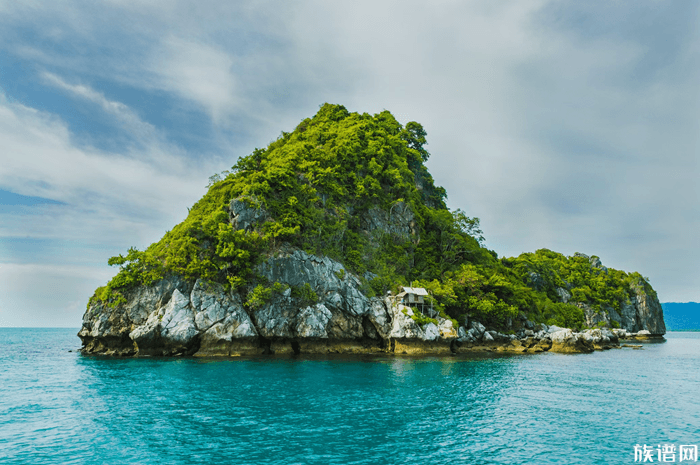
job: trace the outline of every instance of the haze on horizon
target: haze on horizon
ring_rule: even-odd
[[[88,298],[117,271],[107,266],[107,259],[133,246],[143,249],[185,218],[188,208],[205,193],[209,176],[231,167],[237,158],[267,144],[311,115],[325,102],[342,104],[351,112],[391,111],[400,122],[419,121],[428,132],[429,168],[437,184],[447,188],[449,206],[480,218],[488,247],[507,257],[545,247],[571,256],[575,251],[599,256],[605,266],[647,275],[662,302],[700,301],[700,86],[700,4],[692,1],[661,2],[487,1],[425,3],[404,1],[333,3],[317,1],[281,2],[106,1],[14,2],[0,0],[0,326],[79,326]]]

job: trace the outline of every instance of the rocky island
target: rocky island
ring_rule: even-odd
[[[340,353],[447,354],[482,350],[516,352],[588,352],[620,346],[620,339],[659,339],[666,331],[657,295],[643,276],[604,267],[599,258],[578,253],[570,257],[545,249],[506,259],[484,246],[478,219],[445,207],[446,190],[435,185],[427,169],[426,131],[416,121],[402,125],[387,111],[375,115],[351,113],[339,105],[324,104],[313,118],[303,120],[292,133],[284,133],[267,147],[239,160],[231,171],[211,177],[208,193],[190,209],[187,218],[144,251],[133,249],[108,261],[120,271],[89,300],[80,332],[84,353],[127,356],[166,355],[227,356],[266,354]],[[413,289],[420,289],[421,301],[411,300]]]

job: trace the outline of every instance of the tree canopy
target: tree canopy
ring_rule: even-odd
[[[291,132],[282,132],[277,140],[239,159],[230,170],[211,177],[207,193],[190,209],[187,218],[142,252],[132,248],[123,256],[111,257],[109,264],[121,267],[119,273],[92,298],[114,305],[123,301],[123,291],[137,285],[148,285],[171,273],[189,280],[203,279],[224,284],[257,300],[274,289],[256,273],[256,267],[282,246],[290,246],[337,260],[361,279],[365,295],[377,295],[414,281],[430,290],[438,310],[456,321],[468,314],[490,324],[502,326],[521,312],[537,320],[581,325],[581,310],[576,302],[618,309],[629,293],[629,286],[642,277],[612,270],[603,272],[581,257],[567,257],[544,249],[515,258],[498,260],[496,252],[486,249],[478,218],[468,216],[462,210],[450,211],[445,205],[446,191],[435,184],[425,164],[428,159],[426,131],[417,121],[402,126],[388,110],[374,115],[351,113],[341,105],[323,104],[314,117],[305,119]],[[235,229],[230,219],[230,203],[234,199],[264,213],[262,220],[251,229]],[[563,304],[556,293],[559,286],[571,291],[573,304]],[[410,232],[395,230],[392,223],[411,218]],[[533,273],[542,278],[536,284],[530,279]],[[377,221],[387,227],[372,227]]]

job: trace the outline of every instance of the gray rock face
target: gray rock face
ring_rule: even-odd
[[[663,315],[663,311],[657,297],[652,293],[647,293],[643,281],[639,279],[637,283],[630,285],[634,295],[627,302],[622,304],[619,312],[609,306],[598,311],[585,303],[576,303],[584,312],[586,325],[590,327],[600,326],[607,327],[615,326],[613,322],[619,323],[621,328],[631,332],[637,332],[641,330],[647,330],[654,335],[663,335],[666,331]],[[582,257],[589,261],[593,267],[607,273],[607,268],[603,265],[598,257],[592,257],[579,253],[574,253],[575,257]],[[556,292],[561,302],[568,303],[571,297],[569,291],[563,288],[557,288]],[[533,282],[534,276],[530,276],[531,286]]]
[[[429,323],[421,327],[407,312],[408,308],[390,298],[367,298],[359,289],[361,282],[340,264],[326,257],[318,257],[299,250],[286,250],[262,263],[257,271],[271,282],[282,283],[290,287],[273,294],[269,301],[253,309],[245,308],[243,296],[225,290],[221,285],[198,280],[193,284],[171,277],[147,287],[137,288],[127,295],[127,303],[111,309],[101,303],[91,306],[85,314],[79,337],[83,340],[84,352],[126,355],[177,355],[181,354],[228,355],[253,354],[281,350],[334,352],[339,351],[354,352],[388,350],[396,343],[404,340],[424,344],[442,344],[446,348],[458,335],[451,321],[438,317],[437,324]],[[292,288],[309,284],[318,297],[318,301],[310,304],[293,295]]]
[[[465,327],[461,326],[460,326],[458,330],[458,336],[461,340],[462,339],[466,338],[467,334]]]
[[[231,200],[229,207],[229,220],[234,229],[239,230],[244,230],[249,231],[254,229],[256,225],[263,224],[269,217],[267,211],[262,208],[257,200],[253,198],[237,198]]]
[[[101,303],[90,305],[83,317],[82,327],[78,335],[81,339],[87,351],[119,355],[130,355],[136,353],[138,349],[130,335],[136,326],[144,325],[151,327],[155,326],[153,320],[157,315],[152,316],[154,309],[164,308],[169,302],[175,289],[179,288],[186,292],[188,291],[187,283],[177,277],[169,276],[150,286],[135,289],[125,295],[127,302],[114,308]]]
[[[112,309],[100,303],[90,307],[84,316],[83,327],[79,333],[87,352],[127,355],[136,353],[147,355],[191,354],[198,350],[202,341],[211,346],[232,341],[236,339],[257,337],[257,332],[238,298],[229,294],[218,284],[204,284],[199,280],[192,286],[181,280],[172,277],[160,281],[151,286],[138,288],[126,296],[127,303]]]
[[[377,336],[385,340],[389,339],[389,335],[392,329],[392,319],[391,312],[386,310],[392,308],[392,303],[390,299],[386,299],[382,300],[377,298],[373,298],[368,312],[367,315],[367,321],[371,326],[377,334]]]
[[[194,322],[194,312],[189,304],[189,298],[181,293],[178,289],[175,289],[168,304],[151,314],[144,325],[137,326],[128,336],[136,343],[138,350],[144,353],[185,353],[189,351],[193,338],[198,334]]]
[[[83,326],[79,333],[85,352],[119,355],[177,355],[186,354],[226,356],[275,352],[331,352],[362,353],[384,351],[402,353],[446,353],[457,351],[462,345],[490,349],[504,342],[511,350],[533,352],[549,350],[564,352],[585,352],[615,344],[620,337],[651,337],[665,332],[661,307],[655,296],[646,293],[642,280],[634,289],[635,295],[618,313],[611,309],[596,313],[584,306],[587,322],[594,325],[603,322],[607,325],[619,318],[622,328],[614,330],[598,329],[576,333],[568,329],[536,324],[520,314],[519,345],[510,346],[517,336],[500,334],[473,320],[455,330],[452,321],[438,316],[434,322],[427,321],[400,303],[397,297],[369,298],[361,292],[361,281],[336,261],[286,247],[260,265],[255,271],[271,283],[282,283],[267,301],[251,308],[246,304],[247,296],[225,290],[223,286],[198,280],[193,283],[171,276],[151,285],[136,288],[124,293],[127,302],[111,308],[102,302],[92,304],[83,316]],[[238,199],[230,207],[237,227],[246,228],[264,220],[264,214]],[[413,214],[399,208],[396,220],[402,224]],[[391,226],[373,218],[371,227],[386,228]],[[393,234],[412,234],[410,230],[397,227]],[[559,297],[565,298],[568,292],[563,287]]]
[[[207,284],[197,281],[190,296],[190,301],[195,315],[194,319],[200,342],[199,352],[207,353],[213,355],[229,355],[237,352],[237,346],[244,342],[249,345],[253,345],[258,335],[257,331],[241,302],[240,298],[234,294],[226,293],[221,285],[211,283]]]
[[[566,289],[561,287],[557,287],[555,290],[561,302],[566,303],[568,303],[571,298],[571,293]]]
[[[622,321],[622,317],[621,316],[616,310],[612,308],[608,308],[608,316],[610,321],[612,322],[612,321],[620,323]]]
[[[665,334],[666,329],[663,317],[663,311],[657,297],[646,293],[642,284],[640,283],[634,286],[637,314],[637,319],[640,331],[647,330],[652,334],[660,335]]]
[[[187,344],[197,333],[195,325],[195,315],[190,303],[189,298],[175,289],[171,299],[165,309],[160,326],[161,328],[161,337],[175,344]]]
[[[528,285],[532,287],[537,290],[543,290],[545,286],[545,282],[543,278],[536,272],[530,271],[527,275],[527,279]]]
[[[477,334],[480,336],[484,333],[486,329],[485,326],[480,323],[476,321],[472,321],[471,323],[471,327],[475,332]]]
[[[278,282],[300,287],[308,283],[318,295],[321,302],[329,309],[336,309],[357,316],[365,315],[370,305],[370,301],[359,289],[361,284],[360,280],[348,272],[340,263],[325,257],[316,257],[298,249],[290,252],[282,253],[264,262],[259,269],[260,273],[271,282]]]
[[[663,311],[657,297],[646,293],[644,289],[644,284],[640,282],[632,286],[635,295],[628,302],[623,304],[620,313],[620,321],[621,327],[629,332],[637,332],[643,330],[648,330],[651,334],[660,335],[665,334],[666,330],[665,324],[663,318]]]
[[[592,327],[598,326],[601,322],[606,325],[610,325],[610,321],[609,312],[602,310],[598,311],[589,306],[585,304],[577,303],[577,306],[583,310],[587,326]]]
[[[298,337],[311,338],[328,338],[326,327],[333,316],[330,311],[322,304],[318,304],[316,305],[307,307],[300,312],[298,319],[298,323],[295,329]]]
[[[370,209],[366,215],[362,218],[363,229],[370,233],[377,231],[383,233],[387,233],[396,235],[406,240],[417,234],[416,224],[413,212],[408,204],[400,200],[394,204],[388,212],[376,207]]]
[[[195,313],[190,305],[189,298],[181,293],[178,289],[174,289],[169,303],[151,314],[145,324],[136,327],[128,336],[136,343],[138,350],[143,353],[185,353],[190,351],[190,346],[198,332],[195,326]]]

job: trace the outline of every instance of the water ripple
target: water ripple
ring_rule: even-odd
[[[140,463],[388,464],[456,463],[481,464],[585,464],[633,463],[633,444],[700,444],[700,334],[672,334],[665,344],[648,344],[643,351],[620,350],[577,356],[544,353],[533,356],[496,356],[403,358],[383,357],[340,357],[217,359],[114,359],[82,356],[67,350],[76,348],[75,330],[0,330],[0,462],[46,464]]]

